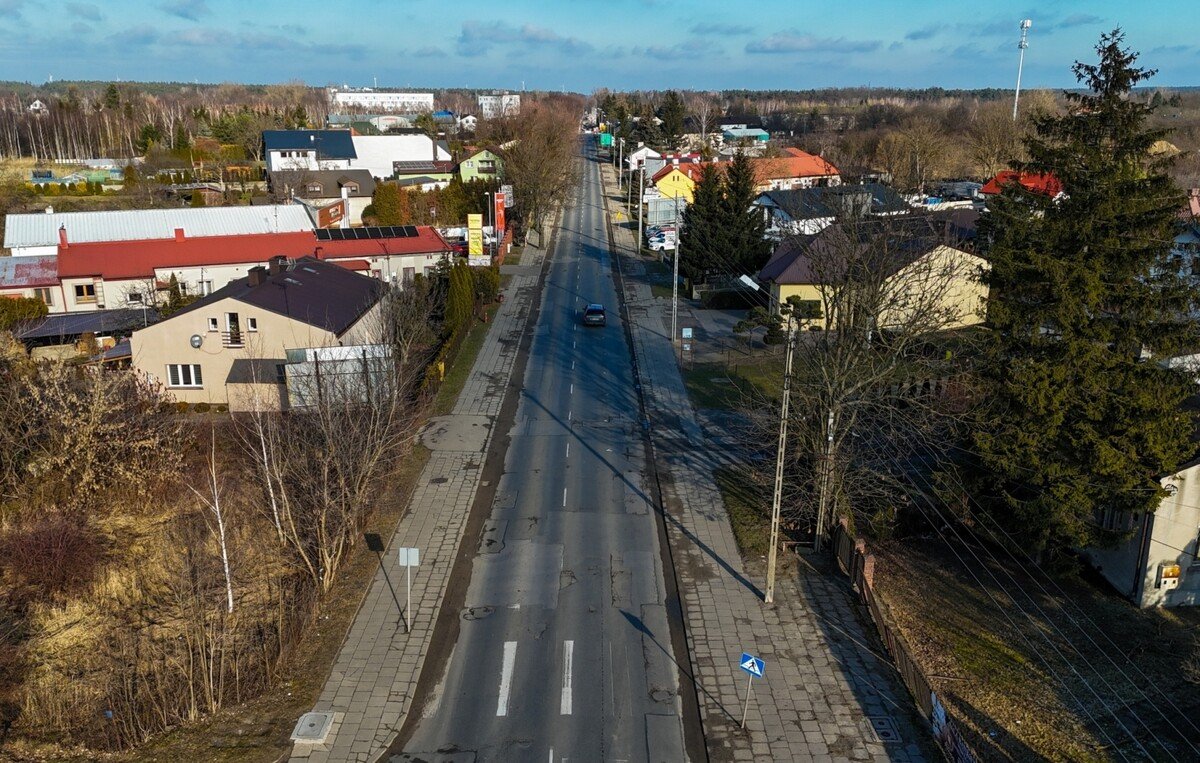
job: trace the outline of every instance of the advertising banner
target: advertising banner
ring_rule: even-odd
[[[317,209],[317,226],[320,228],[330,228],[339,227],[342,222],[347,216],[347,212],[348,200],[342,199],[327,206]]]
[[[494,203],[494,211],[495,235],[498,243],[504,240],[506,226],[505,216],[506,202],[506,195],[501,192],[495,194]]]
[[[502,184],[500,187],[500,191],[504,196],[506,208],[512,208],[514,201],[513,189],[511,184]]]
[[[483,245],[483,214],[468,214],[468,253],[469,257],[482,256],[484,252]]]

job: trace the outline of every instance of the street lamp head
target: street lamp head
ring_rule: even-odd
[[[1031,19],[1023,19],[1020,24],[1020,29],[1025,30],[1030,29],[1032,24]]]

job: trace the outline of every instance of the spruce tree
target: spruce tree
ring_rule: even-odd
[[[1155,73],[1135,66],[1137,55],[1123,48],[1120,29],[1100,37],[1098,64],[1076,63],[1072,70],[1087,92],[1066,92],[1067,114],[1037,117],[1033,135],[1026,141],[1029,159],[1018,171],[1053,175],[1063,186],[1059,198],[1027,191],[1015,183],[990,202],[980,226],[980,240],[989,242],[989,343],[981,374],[991,404],[974,434],[976,499],[1023,544],[1039,554],[1117,540],[1096,523],[1101,511],[1152,512],[1165,494],[1158,481],[1192,455],[1193,420],[1180,406],[1195,387],[1183,372],[1167,369],[1160,361],[1174,353],[1196,347],[1190,265],[1171,252],[1177,213],[1185,201],[1166,174],[1166,160],[1150,157],[1149,148],[1165,134],[1146,125],[1149,106],[1129,96],[1133,87]]]
[[[742,273],[754,275],[766,264],[770,254],[770,244],[765,238],[766,223],[761,211],[752,205],[758,194],[755,169],[752,160],[738,151],[725,174],[726,180],[722,219],[728,232],[726,238],[729,248],[727,259],[737,266]]]
[[[692,282],[706,282],[711,273],[729,270],[729,265],[724,263],[728,256],[730,241],[724,213],[725,180],[722,171],[713,163],[702,166],[700,178],[693,189],[693,200],[682,213],[682,230],[677,232],[680,245],[680,269],[684,276]]]

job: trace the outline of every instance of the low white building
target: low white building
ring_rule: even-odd
[[[519,94],[494,94],[490,95],[479,95],[477,101],[480,112],[479,116],[485,119],[493,119],[502,117],[519,115],[520,111],[521,98]]]
[[[384,90],[361,89],[363,90],[335,90],[331,92],[331,105],[334,111],[346,109],[393,112],[405,114],[414,114],[434,111],[434,95],[430,93],[403,92]]]
[[[397,170],[397,163],[406,162],[431,162],[450,161],[452,157],[446,145],[437,141],[422,133],[415,132],[407,134],[395,134],[375,136],[353,136],[352,141],[356,157],[353,163],[354,168],[369,171],[373,177],[385,179],[393,176]]]
[[[1106,529],[1130,534],[1128,538],[1113,548],[1091,548],[1084,552],[1092,564],[1119,592],[1139,607],[1170,606],[1192,606],[1200,604],[1200,563],[1197,558],[1200,529],[1200,458],[1183,465],[1177,472],[1159,480],[1169,493],[1152,513],[1107,512],[1097,520]]]

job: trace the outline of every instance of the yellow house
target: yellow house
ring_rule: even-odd
[[[822,317],[809,321],[806,325],[818,328],[836,328],[838,311],[842,302],[837,291],[851,260],[861,267],[873,269],[883,276],[872,298],[881,313],[875,318],[878,328],[921,323],[929,330],[956,329],[984,322],[988,289],[980,277],[989,267],[985,260],[933,234],[937,226],[923,225],[923,220],[915,219],[899,227],[893,222],[879,224],[891,243],[889,251],[866,251],[866,246],[845,248],[844,228],[834,225],[815,236],[789,238],[784,241],[758,276],[758,280],[769,287],[774,306],[793,298],[820,304]]]
[[[683,163],[665,166],[652,176],[652,181],[663,198],[678,198],[686,200],[688,204],[692,203],[695,185],[699,180],[705,163]]]
[[[228,404],[232,410],[287,407],[286,368],[296,354],[315,348],[368,345],[381,340],[381,300],[389,287],[380,280],[357,274],[340,265],[307,257],[289,262],[281,257],[272,259],[269,268],[254,266],[246,277],[234,281],[158,323],[134,332],[130,340],[133,371],[151,384],[161,385],[174,400],[186,403]]]

